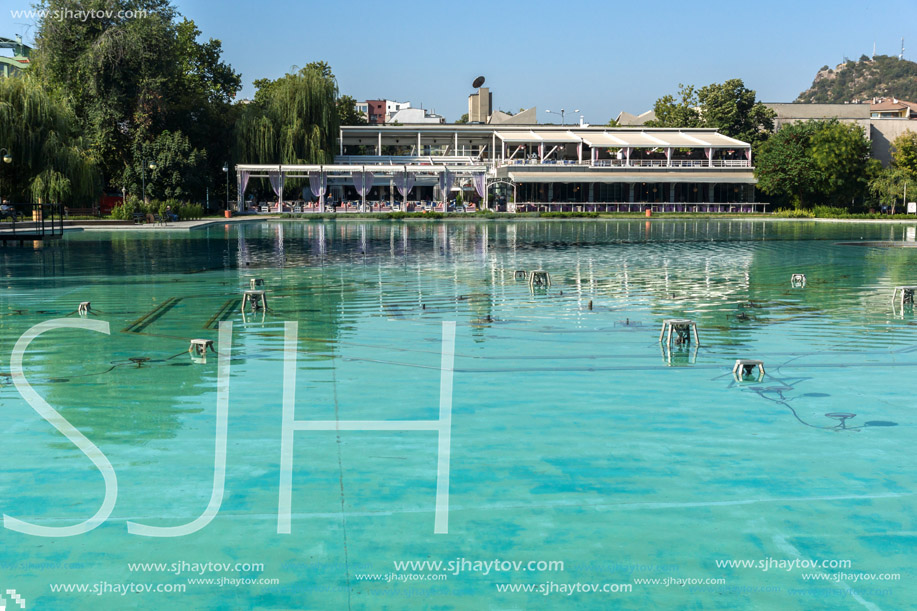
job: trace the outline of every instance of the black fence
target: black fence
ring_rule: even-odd
[[[5,204],[0,207],[0,241],[19,241],[53,239],[59,239],[63,234],[63,206],[59,204]]]

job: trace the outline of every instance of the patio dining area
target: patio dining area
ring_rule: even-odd
[[[473,202],[456,204],[455,200],[446,203],[430,200],[389,201],[373,200],[367,200],[365,204],[360,200],[326,201],[323,205],[317,201],[303,200],[285,201],[279,211],[276,202],[265,201],[255,202],[248,202],[243,209],[243,213],[264,214],[276,214],[280,213],[295,214],[314,214],[333,213],[337,214],[358,213],[427,212],[474,213],[479,209],[477,204]]]
[[[324,165],[265,165],[241,164],[236,166],[238,192],[237,211],[241,213],[285,213],[300,214],[321,213],[420,212],[474,212],[480,207],[486,207],[486,192],[485,167],[481,165],[396,165],[384,164],[366,165],[346,164]],[[253,197],[246,199],[245,195],[253,179],[266,179],[275,200]]]

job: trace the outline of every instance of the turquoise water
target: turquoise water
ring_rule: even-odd
[[[841,243],[914,240],[913,226],[704,220],[694,221],[273,223],[219,224],[191,232],[80,232],[40,248],[0,248],[0,420],[5,458],[0,480],[2,514],[39,525],[62,527],[83,522],[99,509],[106,490],[99,469],[24,400],[9,377],[14,344],[31,326],[53,319],[79,320],[78,303],[91,301],[89,320],[109,322],[110,335],[83,329],[54,329],[35,339],[24,355],[23,373],[36,392],[102,451],[117,475],[117,502],[105,523],[78,537],[44,537],[0,530],[0,589],[15,589],[33,609],[651,609],[906,609],[915,598],[914,400],[917,335],[913,310],[891,308],[892,287],[917,283],[917,250]],[[298,321],[294,418],[325,421],[438,420],[444,322],[456,321],[447,534],[434,534],[439,448],[435,431],[296,431],[293,435],[291,534],[278,534],[284,371],[284,333],[286,321]],[[218,355],[196,363],[187,352],[190,338],[216,339],[220,322],[232,323],[230,370],[225,492],[214,520],[193,534],[164,539],[128,534],[127,521],[170,527],[192,522],[207,507],[213,485]],[[666,349],[657,341],[663,318],[696,320],[702,345]],[[251,278],[264,279],[269,310],[242,315],[239,301]],[[730,370],[737,357],[764,360],[765,380],[735,382]],[[532,290],[514,271],[547,269],[553,286]],[[401,561],[442,561],[444,569],[395,567]],[[850,563],[813,571],[799,564],[811,560]],[[595,584],[609,592],[562,591],[576,584]],[[806,273],[806,288],[791,288],[791,273]],[[750,568],[719,566],[738,559],[756,563]],[[182,590],[119,593],[125,587]],[[505,592],[506,584],[535,592]]]

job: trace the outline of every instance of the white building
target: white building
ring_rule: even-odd
[[[407,107],[399,110],[390,116],[386,123],[403,125],[416,124],[441,124],[445,123],[444,117],[421,108],[415,108]]]

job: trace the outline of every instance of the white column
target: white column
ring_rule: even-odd
[[[380,130],[377,135],[377,141],[376,154],[379,156],[383,155],[382,154],[382,134]]]
[[[577,146],[578,164],[582,164],[582,158],[583,146],[582,142],[581,142],[577,144]]]
[[[417,154],[419,157],[422,153],[422,148],[421,135],[420,131],[418,131],[417,136]]]

